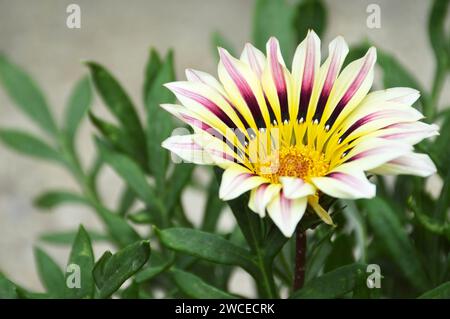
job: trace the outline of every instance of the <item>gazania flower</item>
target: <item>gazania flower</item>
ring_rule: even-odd
[[[376,48],[370,48],[364,57],[349,64],[341,71],[348,48],[342,37],[338,37],[330,43],[328,56],[321,65],[320,38],[311,30],[304,41],[297,47],[290,72],[285,64],[276,37],[268,40],[265,54],[250,44],[246,45],[239,59],[232,57],[225,49],[219,48],[220,60],[218,68],[219,81],[209,74],[189,69],[186,73],[188,81],[174,82],[166,85],[176,96],[182,105],[161,105],[167,110],[191,126],[195,134],[169,137],[162,145],[187,161],[203,164],[216,164],[224,169],[219,195],[224,200],[231,200],[250,190],[249,207],[263,218],[267,213],[285,236],[291,237],[309,204],[325,223],[333,224],[329,214],[319,203],[319,197],[325,194],[335,198],[357,199],[375,197],[376,188],[366,177],[367,172],[374,174],[411,174],[425,177],[435,172],[435,166],[427,155],[414,152],[413,145],[426,138],[437,134],[437,126],[419,122],[423,115],[411,106],[419,97],[419,92],[409,88],[395,88],[368,93],[373,83]]]

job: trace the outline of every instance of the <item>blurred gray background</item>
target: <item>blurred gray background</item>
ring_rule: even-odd
[[[67,98],[75,82],[86,73],[86,68],[79,62],[86,59],[100,62],[113,72],[140,107],[143,70],[151,45],[163,53],[169,48],[174,48],[178,78],[184,77],[184,68],[191,67],[216,74],[216,61],[211,44],[212,31],[220,31],[238,50],[250,39],[251,31],[253,1],[225,0],[134,0],[130,1],[108,0],[85,1],[47,0],[34,1],[20,0],[0,0],[0,50],[7,54],[11,60],[28,70],[44,91],[55,115],[60,119]],[[50,164],[20,156],[0,145],[0,269],[16,282],[30,289],[41,289],[35,269],[32,250],[39,235],[50,230],[58,231],[74,229],[81,223],[92,229],[99,229],[100,225],[92,212],[80,206],[59,208],[51,212],[39,211],[32,206],[32,199],[45,190],[58,188],[76,189],[76,185],[64,170]],[[327,0],[328,26],[322,43],[327,46],[329,41],[337,35],[343,35],[349,44],[368,38],[387,51],[393,53],[418,79],[429,90],[433,76],[434,62],[427,35],[427,18],[430,2],[421,0],[387,0],[383,1]],[[33,131],[37,131],[0,89],[0,127],[19,127]],[[114,206],[122,186],[120,180],[109,170],[104,170],[101,179],[101,191],[106,203]],[[85,121],[79,134],[78,145],[86,163],[93,157],[92,127]],[[204,195],[194,190],[187,190],[182,197],[195,224],[199,221],[198,208],[204,206]],[[71,2],[81,6],[81,29],[67,29],[66,24],[66,8]],[[366,26],[367,6],[373,2],[381,7],[381,29],[370,29]],[[251,295],[251,288],[245,274],[236,273],[233,280],[232,291]],[[63,265],[68,257],[68,249],[46,245],[45,249]],[[96,97],[93,108],[97,114],[105,114],[104,108]],[[447,82],[440,105],[449,100],[450,95]],[[226,229],[233,223],[231,218],[223,218],[222,223]],[[107,246],[97,244],[95,248],[97,257]],[[195,177],[204,181],[209,178],[197,170]]]

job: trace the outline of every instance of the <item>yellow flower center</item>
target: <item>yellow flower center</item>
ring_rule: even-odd
[[[329,171],[329,161],[326,160],[324,154],[315,150],[316,149],[303,145],[295,145],[297,146],[282,147],[277,153],[272,155],[265,161],[261,161],[257,167],[258,173],[263,176],[269,178],[272,182],[277,183],[279,182],[279,177],[284,176],[297,177],[309,182],[312,177],[324,176]]]

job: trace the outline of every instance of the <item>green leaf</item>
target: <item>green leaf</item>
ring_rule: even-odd
[[[375,234],[375,240],[380,241],[385,247],[387,252],[400,269],[406,278],[418,289],[423,289],[427,287],[427,279],[419,258],[417,253],[399,219],[394,210],[381,198],[373,198],[375,199],[361,201],[363,207],[367,210],[368,220]]]
[[[194,164],[186,163],[181,163],[176,165],[172,174],[166,186],[169,191],[165,193],[164,203],[167,211],[172,212],[175,206],[181,198],[181,194],[183,190],[190,180],[195,166]]]
[[[420,296],[419,295],[418,299],[450,299],[450,281],[447,282],[442,284],[437,287],[426,292]]]
[[[60,163],[64,163],[64,159],[57,151],[47,144],[39,139],[33,136],[28,133],[17,130],[11,129],[0,129],[0,139],[4,143],[9,147],[16,151],[25,155],[42,159],[47,160],[54,161]]]
[[[127,186],[122,192],[119,202],[118,209],[119,214],[123,216],[126,215],[131,208],[135,202],[136,198],[136,194],[135,193],[131,188]]]
[[[157,234],[164,246],[176,251],[191,255],[203,259],[216,263],[230,265],[239,265],[248,271],[253,273],[255,265],[253,261],[250,257],[249,251],[232,243],[221,236],[193,229],[185,228],[168,228],[170,229],[157,230]]]
[[[441,223],[447,220],[447,213],[448,209],[450,206],[450,168],[447,172],[447,176],[445,176],[439,198],[436,203],[436,209],[434,213],[434,217],[435,215]]]
[[[433,3],[428,22],[428,31],[429,37],[437,62],[437,67],[444,68],[448,67],[448,60],[450,52],[449,47],[448,38],[445,32],[445,27],[446,17],[448,12],[449,2],[448,0],[434,0]]]
[[[69,99],[69,101],[65,111],[65,124],[64,126],[66,134],[70,142],[73,143],[73,141],[79,126],[91,105],[92,101],[92,92],[90,84],[88,77],[84,77],[77,83]]]
[[[97,146],[104,161],[110,165],[119,176],[123,178],[134,192],[146,203],[150,205],[157,205],[157,207],[162,209],[161,201],[158,199],[152,187],[147,182],[145,174],[139,166],[130,158],[111,149],[104,143],[97,139]]]
[[[320,38],[322,36],[326,28],[327,18],[326,9],[322,1],[318,0],[303,0],[305,1],[300,1],[296,8],[293,24],[296,31],[296,38],[298,43],[304,40],[307,34],[308,30],[313,29]]]
[[[146,149],[145,134],[135,108],[132,102],[119,83],[107,70],[97,63],[91,62],[87,62],[87,66],[89,67],[94,84],[97,90],[105,104],[111,112],[121,124],[123,129],[128,134],[129,138],[134,140],[139,146],[139,153],[142,157],[142,161],[146,161],[146,153],[142,151]]]
[[[348,293],[353,291],[356,286],[366,279],[365,275],[366,265],[362,264],[351,264],[336,269],[306,283],[304,287],[291,295],[291,298],[302,299],[313,299],[338,298],[343,296]]]
[[[124,218],[118,215],[113,213],[106,208],[96,203],[96,209],[102,219],[106,225],[108,232],[117,244],[121,247],[128,245],[137,241],[141,239],[137,232],[128,224]]]
[[[147,114],[147,143],[149,158],[149,166],[156,180],[156,184],[159,190],[164,191],[165,189],[164,184],[169,157],[169,153],[161,150],[161,144],[171,133],[174,127],[173,122],[172,115],[159,106],[163,103],[172,103],[176,100],[173,95],[167,88],[162,85],[175,80],[175,76],[173,56],[173,51],[169,52],[156,73],[148,71],[154,69],[155,62],[151,62],[156,56],[151,54],[147,69],[146,78],[147,76],[145,88],[147,90],[144,94]]]
[[[429,143],[425,141],[419,144],[418,145],[421,152],[429,154],[433,161],[437,165],[438,172],[441,178],[445,178],[450,170],[449,171],[448,159],[450,156],[450,147],[447,146],[450,145],[450,113],[446,113],[444,117],[442,124],[440,126],[440,135],[436,137],[434,141]]]
[[[144,282],[152,279],[158,275],[164,272],[168,269],[173,265],[174,259],[172,256],[168,261],[163,262],[156,265],[151,264],[151,265],[142,269],[136,274],[135,279],[136,283],[142,283]]]
[[[133,281],[130,285],[121,292],[120,297],[122,299],[140,299],[140,289],[139,285],[134,282]]]
[[[320,237],[318,237],[318,242],[313,246],[309,245],[307,250],[308,254],[306,259],[305,282],[307,283],[311,280],[315,278],[324,267],[325,263],[333,248],[330,238],[332,234],[331,232],[326,232]],[[318,234],[318,232],[315,233]]]
[[[0,273],[0,299],[17,299],[19,298],[17,286],[3,275],[4,274]]]
[[[225,202],[219,198],[218,194],[219,192],[219,185],[214,175],[209,184],[208,189],[208,195],[205,208],[203,214],[202,227],[201,225],[202,230],[209,232],[215,232],[220,215],[225,205]]]
[[[358,210],[354,202],[352,201],[346,200],[342,203],[347,207],[343,211],[347,221],[348,227],[355,232],[356,246],[361,254],[360,261],[366,262],[367,258],[367,229],[365,221],[362,216],[362,215]]]
[[[206,283],[199,277],[190,273],[181,270],[173,269],[171,272],[172,277],[179,288],[184,293],[189,297],[199,299],[236,299],[236,297]]]
[[[151,92],[155,79],[162,64],[161,58],[160,57],[157,51],[151,48],[148,61],[145,72],[145,76],[143,90],[143,101],[144,105],[148,101],[149,95]]]
[[[51,296],[55,298],[62,298],[65,287],[64,275],[60,268],[53,259],[42,250],[38,248],[35,248],[34,251],[39,276],[43,285]]]
[[[217,51],[218,47],[221,47],[227,50],[231,55],[236,56],[235,51],[233,48],[233,46],[229,41],[229,40],[224,37],[220,32],[216,31],[212,34],[211,40],[213,53],[214,56],[217,56]]]
[[[80,225],[78,233],[73,243],[70,255],[66,272],[66,281],[65,298],[78,299],[86,299],[93,298],[95,290],[95,286],[92,273],[94,265],[94,256],[90,239],[88,234],[82,226]],[[76,287],[77,281],[76,276],[79,276],[79,287]],[[75,287],[69,286],[69,283],[75,284]],[[74,265],[79,268],[72,268]]]
[[[294,11],[292,7],[286,4],[286,0],[257,0],[255,4],[253,23],[253,40],[256,47],[264,51],[265,49],[266,43],[271,36],[275,36],[279,40],[285,60],[289,61],[293,55],[295,46],[294,19]]]
[[[128,155],[137,161],[141,167],[145,168],[147,164],[145,161],[144,163],[141,155],[142,151],[139,147],[140,147],[136,140],[132,137],[123,129],[116,125],[103,120],[90,112],[89,114],[89,118],[91,122],[99,131],[102,135],[104,139],[110,143],[118,151],[124,153]]]
[[[57,232],[47,233],[40,236],[39,239],[40,240],[47,243],[57,245],[72,245],[77,235],[78,231],[64,231],[62,232]],[[96,242],[101,242],[99,241],[106,242],[110,240],[109,237],[101,233],[93,231],[86,231],[91,239]]]
[[[281,250],[285,244],[289,239],[282,234],[278,227],[271,223],[271,228],[267,236],[267,238],[265,242],[266,243],[264,248],[265,254],[269,260],[273,260],[276,256]]]
[[[328,272],[337,268],[344,265],[350,264],[355,262],[353,255],[353,243],[350,237],[346,234],[339,234],[332,243],[332,249],[328,257],[327,257],[324,269],[324,272]]]
[[[65,204],[80,204],[89,205],[89,202],[82,196],[78,194],[67,191],[50,191],[40,195],[34,199],[34,205],[42,209],[51,209],[59,206]]]
[[[159,222],[154,214],[153,213],[145,209],[129,215],[126,217],[131,221],[136,224],[158,224]]]
[[[29,75],[25,73],[22,69],[8,60],[4,55],[0,54],[0,79],[6,91],[15,104],[46,132],[56,136],[58,130],[49,110],[47,103],[41,91]]]
[[[126,247],[113,255],[110,252],[106,252],[96,264],[94,268],[94,275],[95,281],[99,290],[98,294],[99,298],[107,298],[120,288],[123,283],[129,278],[142,268],[149,258],[150,254],[150,246],[148,241],[141,241]]]

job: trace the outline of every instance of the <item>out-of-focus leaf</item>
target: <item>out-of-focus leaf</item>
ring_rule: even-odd
[[[46,132],[56,136],[58,130],[50,111],[44,96],[30,76],[19,67],[11,62],[2,54],[0,54],[0,79],[6,91],[15,104]]]
[[[91,105],[92,101],[92,92],[89,79],[88,77],[84,77],[77,83],[71,95],[66,109],[65,118],[65,123],[64,128],[70,142],[72,143],[78,128],[82,120],[86,114]]]
[[[126,217],[135,224],[151,224],[158,225],[160,222],[155,214],[150,211],[146,209],[130,214]]]
[[[441,190],[439,198],[437,201],[436,205],[436,209],[434,213],[439,222],[443,222],[447,220],[447,212],[450,206],[450,168],[447,172],[447,176],[445,176],[444,183]]]
[[[235,299],[236,297],[206,283],[199,277],[190,273],[181,270],[173,269],[171,272],[173,278],[176,284],[180,289],[184,293],[188,296],[192,298],[201,299]]]
[[[165,193],[165,198],[164,203],[167,211],[171,212],[174,208],[181,196],[182,191],[189,182],[191,178],[195,165],[188,163],[181,163],[176,165],[174,170],[171,176],[169,181],[167,183],[167,188],[169,191]]]
[[[151,265],[142,269],[137,273],[135,277],[135,281],[138,283],[142,283],[144,282],[152,279],[161,273],[165,271],[171,267],[174,261],[174,260],[173,256],[172,258],[161,263],[161,262],[157,264],[153,265],[153,261],[150,261]]]
[[[161,202],[156,195],[152,187],[148,183],[145,175],[141,168],[130,158],[111,149],[104,143],[97,139],[97,145],[101,155],[105,162],[109,164],[119,176],[121,176],[133,190],[142,200],[150,205],[159,205],[156,207],[161,208],[162,206]]]
[[[252,35],[255,46],[265,52],[266,43],[271,36],[275,36],[279,41],[286,61],[290,61],[293,54],[295,46],[294,19],[295,10],[287,4],[285,0],[257,0],[255,3],[253,22],[253,31]]]
[[[42,209],[51,209],[59,206],[65,204],[80,204],[89,205],[89,202],[82,196],[78,194],[68,191],[50,191],[40,195],[34,199],[34,205]]]
[[[98,294],[100,298],[106,298],[110,296],[121,287],[124,282],[142,268],[149,258],[150,254],[150,246],[148,241],[141,241],[126,247],[115,254],[114,255],[107,251],[94,266],[94,275],[95,281],[99,290]]]
[[[384,244],[386,251],[401,270],[405,277],[418,289],[423,289],[427,287],[427,279],[419,258],[417,253],[400,221],[395,212],[382,198],[375,198],[374,199],[361,201],[363,206],[367,211],[368,219],[376,236],[375,240],[380,241]]]
[[[367,229],[365,221],[362,217],[361,212],[358,211],[356,206],[353,201],[345,201],[343,202],[346,207],[343,211],[349,226],[355,232],[357,252],[361,255],[360,260],[365,263],[367,259]]]
[[[326,9],[324,3],[320,0],[304,0],[299,2],[296,8],[293,23],[293,25],[296,31],[296,35],[297,43],[303,41],[307,34],[308,30],[312,29],[316,32],[319,37],[321,37],[325,30],[327,21],[326,22],[327,16]]]
[[[347,265],[355,262],[353,255],[353,243],[350,237],[346,234],[338,234],[332,243],[332,249],[325,263],[324,272],[328,272],[333,270],[341,266]]]
[[[148,96],[152,89],[154,82],[162,63],[161,59],[157,51],[153,49],[150,49],[150,52],[148,62],[146,66],[144,82],[143,91],[143,102],[145,105],[148,100]]]
[[[214,232],[216,229],[217,223],[220,217],[220,213],[225,205],[224,201],[220,199],[218,195],[219,191],[219,185],[214,175],[209,184],[208,191],[208,195],[203,215],[202,226],[201,225],[202,230],[209,232]]]
[[[51,296],[55,298],[62,298],[64,294],[65,284],[64,275],[60,268],[53,259],[42,250],[38,248],[35,248],[34,251],[39,276],[43,285]]]
[[[94,266],[94,254],[92,248],[91,241],[88,234],[82,226],[80,226],[76,237],[73,243],[66,271],[66,277],[65,298],[76,299],[94,298],[95,285],[92,273]],[[79,282],[77,283],[77,277],[79,275]],[[79,283],[79,288],[75,285]],[[69,283],[75,286],[75,287],[69,285]]]
[[[87,62],[87,66],[89,67],[94,84],[97,90],[105,104],[111,112],[121,124],[123,129],[131,140],[132,139],[139,146],[135,153],[140,156],[139,161],[145,162],[146,158],[146,152],[144,151],[146,148],[145,134],[135,108],[132,102],[119,83],[107,70],[97,63],[91,62]]]
[[[271,223],[271,227],[266,240],[264,249],[266,257],[270,260],[273,260],[283,247],[288,240],[288,238],[282,234],[278,227]]]
[[[443,121],[440,127],[440,135],[432,142],[425,141],[417,145],[420,152],[429,154],[436,166],[439,174],[441,178],[445,178],[450,170],[448,163],[448,159],[450,156],[450,113],[448,113],[443,116]]]
[[[250,257],[249,251],[232,243],[220,236],[213,234],[193,229],[185,228],[168,228],[170,229],[157,230],[157,234],[163,244],[172,250],[184,253],[213,262],[228,265],[239,265],[250,272],[253,272],[255,266],[253,261]]]
[[[167,88],[162,85],[175,80],[174,62],[173,57],[173,52],[170,50],[165,59],[161,64],[156,73],[149,72],[149,69],[154,69],[152,60],[156,56],[151,54],[147,69],[146,77],[155,77],[152,79],[146,79],[146,83],[152,83],[145,86],[148,91],[144,93],[147,116],[147,145],[149,157],[149,166],[155,178],[158,189],[164,191],[164,185],[169,156],[168,152],[161,150],[161,144],[171,133],[174,127],[173,122],[172,115],[160,108],[160,104],[165,103],[173,103],[175,99],[173,95]]]
[[[114,124],[105,121],[96,116],[90,111],[89,116],[91,122],[99,131],[102,135],[109,143],[113,145],[115,149],[123,153],[125,153],[136,160],[142,167],[145,167],[146,163],[142,161],[142,156],[137,153],[143,153],[139,146],[136,142],[136,140],[129,136],[125,130],[121,128]]]
[[[133,205],[136,199],[136,195],[134,191],[129,187],[127,186],[122,192],[119,203],[118,211],[120,215],[124,216],[129,210]]]
[[[16,285],[8,279],[1,273],[0,274],[0,299],[18,299],[19,297]]]
[[[140,291],[139,286],[136,282],[132,282],[128,287],[121,292],[120,297],[122,299],[139,299],[139,293]]]
[[[447,0],[434,0],[433,3],[428,22],[428,31],[429,37],[436,59],[437,63],[437,67],[444,68],[448,67],[448,61],[450,52],[449,47],[449,39],[445,32],[445,22],[448,11],[449,4],[450,2]]]
[[[444,283],[437,287],[433,289],[426,292],[417,298],[422,299],[450,299],[450,281],[445,283]]]
[[[213,53],[214,56],[217,56],[217,51],[218,47],[220,47],[226,49],[231,55],[236,56],[235,51],[232,45],[229,41],[229,40],[224,37],[220,32],[217,31],[212,34],[211,40]]]
[[[413,198],[409,198],[408,205],[413,212],[414,212],[415,216],[421,225],[427,230],[432,233],[437,235],[446,236],[450,241],[450,224],[447,222],[442,222],[427,215],[420,209]]]
[[[108,232],[117,244],[121,247],[125,246],[140,240],[140,237],[134,229],[128,224],[124,218],[118,215],[113,213],[104,207],[97,203],[96,203],[95,207],[100,216],[106,225]]]
[[[315,278],[324,267],[327,258],[331,252],[333,247],[330,240],[331,234],[329,232],[324,234],[319,238],[317,243],[314,246],[308,247],[309,254],[307,256],[306,261],[305,278],[305,282],[307,283]]]
[[[306,299],[313,299],[317,298],[321,299],[326,298],[336,298],[341,297],[348,293],[353,291],[358,284],[366,279],[365,277],[366,265],[357,263],[355,264],[347,265],[336,269],[306,283],[304,287],[291,295],[291,298]]]
[[[11,129],[0,129],[0,140],[13,150],[26,155],[46,160],[54,161],[60,163],[64,164],[64,158],[54,149],[46,143],[39,139],[33,136],[28,133],[17,130]]]
[[[76,231],[67,231],[63,232],[59,232],[47,233],[40,236],[39,239],[44,242],[51,244],[58,245],[70,245],[73,243],[78,232]],[[101,233],[93,231],[87,231],[91,239],[96,242],[105,241],[109,241],[110,239],[109,237]]]

